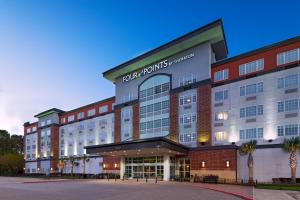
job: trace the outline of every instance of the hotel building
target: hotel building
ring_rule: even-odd
[[[232,57],[227,59],[228,51],[222,21],[218,20],[117,66],[103,73],[103,77],[115,84],[115,96],[71,111],[64,111],[54,108],[36,115],[37,123],[24,123],[26,173],[51,173],[58,172],[58,158],[77,157],[73,170],[76,173],[98,174],[103,173],[116,173],[127,177],[154,178],[158,176],[168,181],[175,176],[186,177],[214,174],[227,179],[248,179],[247,156],[238,155],[238,147],[243,143],[254,139],[258,141],[257,149],[254,153],[254,179],[261,181],[270,181],[274,178],[290,176],[289,155],[282,151],[283,138],[298,137],[300,132],[300,36]],[[71,173],[71,164],[69,160],[64,168],[63,173]],[[82,155],[87,155],[87,159]]]

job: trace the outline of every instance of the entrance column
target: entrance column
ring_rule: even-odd
[[[120,166],[120,179],[124,179],[123,178],[125,171],[125,157],[123,156],[121,157]]]
[[[168,155],[164,155],[164,165],[163,163],[164,169],[164,181],[169,181],[170,177],[170,156]]]

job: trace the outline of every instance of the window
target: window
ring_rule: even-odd
[[[193,123],[196,122],[196,117],[197,119],[196,115],[197,117],[196,113],[188,113],[190,114],[181,115],[180,118],[180,124],[189,124],[193,122]]]
[[[88,117],[96,115],[95,114],[96,110],[94,109],[90,109],[92,110],[88,110]]]
[[[90,122],[87,124],[87,128],[91,131],[93,131],[95,127],[95,122]]]
[[[74,115],[70,115],[68,118],[68,122],[70,122],[74,121]]]
[[[77,114],[77,118],[79,119],[83,119],[84,117],[84,112],[81,112]]]
[[[27,128],[27,131],[25,132],[30,133],[31,132],[31,128]]]
[[[293,75],[289,75],[281,78],[278,78],[277,82],[277,86],[279,89],[282,88],[291,88],[298,87],[299,83],[299,75],[297,74],[291,74]]]
[[[296,48],[298,49],[295,49],[288,51],[277,54],[277,65],[280,65],[285,64],[299,60],[300,60],[300,48]]]
[[[170,126],[169,125],[169,118],[163,118],[162,121],[162,127]]]
[[[107,124],[107,119],[103,119],[99,121],[99,126],[106,126]]]
[[[257,115],[263,115],[263,105],[260,105],[256,106],[251,106],[244,108],[240,108],[240,118],[249,117],[253,117]]]
[[[215,135],[215,141],[219,142],[227,140],[228,138],[227,132],[222,131],[220,132],[216,132]]]
[[[214,81],[219,81],[228,79],[228,69],[223,69],[225,70],[218,71],[214,73]]]
[[[66,123],[66,118],[64,116],[62,119],[61,117],[61,122],[62,124]]]
[[[42,127],[45,126],[45,121],[41,121],[40,123]]]
[[[278,102],[278,112],[293,111],[297,111],[299,108],[299,102],[300,100],[296,99],[291,99],[293,100],[289,100]]]
[[[254,84],[243,86],[240,87],[240,96],[244,96],[255,95],[257,93],[262,93],[264,89],[263,88],[263,82],[258,82],[260,83]]]
[[[180,142],[184,143],[187,142],[195,142],[196,140],[196,133],[194,132],[190,133],[184,133],[180,134]]]
[[[104,105],[106,106],[101,106],[99,109],[99,113],[103,113],[108,112],[108,105]]]
[[[131,117],[131,109],[123,109],[122,112],[122,120],[129,120]]]
[[[162,101],[162,109],[168,109],[169,107],[169,100],[165,100],[167,101]]]
[[[196,74],[192,74],[194,73],[187,75],[186,75],[182,77],[179,78],[179,85],[182,86],[188,85],[192,83],[196,82]]]
[[[263,138],[263,128],[252,128],[250,129],[240,130],[240,138],[241,140],[250,139],[258,139]]]
[[[37,131],[37,127],[35,126],[33,127],[32,128],[32,132],[33,132]]]
[[[51,119],[48,119],[46,122],[47,125],[50,125],[51,123]]]
[[[215,115],[215,120],[218,121],[223,120],[227,120],[228,118],[228,112],[226,111],[222,111],[224,112],[216,112]]]
[[[298,136],[299,134],[299,125],[297,124],[290,124],[283,126],[284,125],[278,126],[277,127],[277,135],[280,136]]]
[[[222,90],[224,91],[219,91],[215,92],[215,101],[221,101],[229,99],[228,98],[228,90]]]
[[[277,129],[277,135],[280,136],[284,136],[284,126],[278,126]]]
[[[264,59],[260,59],[258,60],[244,64],[240,65],[239,68],[239,75],[243,75],[258,71],[263,70],[264,68]]]
[[[77,129],[80,133],[81,132],[84,130],[84,124],[78,124]]]
[[[180,97],[180,105],[187,105],[192,103],[196,103],[197,99],[196,93],[192,93],[194,94],[191,94],[183,96]]]
[[[298,125],[296,124],[289,124],[291,125],[286,125],[285,128],[285,136],[294,136],[298,135]]]

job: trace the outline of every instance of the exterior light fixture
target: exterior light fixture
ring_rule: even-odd
[[[116,169],[118,165],[117,164],[116,162],[114,165],[115,170]]]
[[[103,164],[103,169],[105,169],[107,167],[106,164]]]
[[[204,162],[203,160],[201,163],[202,168],[204,168],[206,164],[205,160]]]
[[[226,161],[226,167],[230,167],[230,161]]]
[[[272,142],[274,140],[270,139],[269,138],[268,142]]]
[[[235,145],[235,142],[232,142],[232,145]]]
[[[53,171],[53,168],[49,169],[52,171]]]
[[[37,168],[38,171],[40,171],[40,168]]]

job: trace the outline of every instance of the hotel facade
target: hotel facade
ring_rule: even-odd
[[[115,84],[115,96],[104,100],[69,111],[65,111],[54,108],[35,115],[37,121],[33,123],[26,122],[24,126],[25,154],[25,173],[41,173],[46,174],[59,172],[58,159],[75,157],[76,161],[72,164],[69,160],[62,169],[63,173],[71,173],[71,168],[76,173],[96,174],[105,173],[116,173],[131,178],[150,178],[161,177],[167,181],[177,176],[182,177],[199,176],[213,174],[226,179],[248,179],[247,156],[239,156],[238,149],[241,144],[251,140],[257,140],[257,148],[254,154],[254,179],[261,181],[272,181],[272,178],[290,177],[289,155],[282,150],[283,138],[298,137],[300,132],[300,36],[232,57],[227,59],[228,51],[222,21],[218,20],[111,69],[103,73],[103,77]]]

